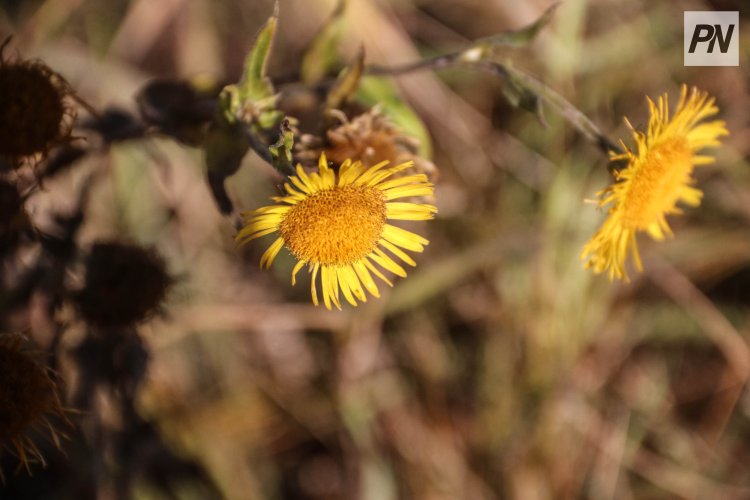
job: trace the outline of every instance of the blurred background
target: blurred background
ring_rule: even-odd
[[[438,218],[412,227],[432,242],[413,269],[380,299],[334,313],[310,304],[308,276],[291,287],[292,258],[282,252],[268,273],[257,268],[266,241],[237,248],[232,222],[220,214],[205,182],[202,151],[161,136],[117,142],[47,182],[26,204],[33,223],[42,229],[73,209],[85,173],[104,168],[91,189],[77,243],[85,248],[100,240],[117,240],[153,247],[162,255],[175,282],[159,315],[141,324],[125,351],[83,350],[86,325],[60,310],[64,331],[57,350],[70,408],[85,381],[74,367],[77,356],[122,374],[141,369],[133,386],[95,390],[59,450],[41,442],[48,466],[16,473],[10,460],[0,498],[273,499],[750,499],[750,345],[750,131],[748,127],[750,23],[742,1],[565,0],[550,23],[528,47],[507,50],[507,59],[563,94],[613,139],[632,145],[624,115],[638,128],[648,124],[647,98],[667,92],[675,103],[683,81],[713,94],[731,133],[712,164],[695,172],[705,195],[701,206],[669,219],[676,237],[660,244],[639,237],[646,272],[616,284],[582,269],[578,252],[606,215],[589,202],[610,182],[606,156],[549,109],[543,126],[534,115],[508,105],[497,77],[466,69],[424,71],[393,78],[403,98],[423,120],[432,139]],[[0,35],[14,34],[7,53],[44,60],[97,110],[116,106],[135,113],[134,95],[154,77],[239,79],[245,55],[274,6],[269,0],[5,0],[0,7]],[[546,0],[349,0],[343,20],[342,61],[349,61],[363,44],[368,63],[397,64],[464,48],[474,39],[529,25],[553,3]],[[683,10],[740,10],[740,67],[683,67]],[[269,66],[270,76],[293,75],[308,44],[336,6],[334,0],[280,0],[280,23]],[[228,184],[229,195],[242,210],[266,205],[281,177],[251,152]],[[131,393],[134,416],[124,418],[110,401]],[[30,313],[13,320],[23,328],[34,321]]]

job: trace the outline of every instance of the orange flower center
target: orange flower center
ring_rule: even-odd
[[[285,216],[279,227],[279,232],[289,250],[299,259],[309,262],[331,265],[342,265],[354,263],[364,257],[375,249],[381,237],[386,220],[386,208],[385,199],[381,191],[373,187],[348,185],[317,192],[293,206]]]
[[[656,223],[662,215],[674,209],[683,192],[683,187],[689,184],[693,168],[692,153],[686,141],[681,138],[674,138],[655,145],[650,148],[645,157],[639,160],[640,165],[633,173],[627,193],[621,205],[622,213],[622,222],[625,227],[636,229],[645,230],[652,224]]]
[[[44,152],[65,133],[65,93],[61,84],[55,82],[56,75],[45,66],[31,63],[0,66],[0,154],[12,156],[23,156]]]

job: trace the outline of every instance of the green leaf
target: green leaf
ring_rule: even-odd
[[[288,119],[284,119],[281,124],[280,129],[280,134],[277,142],[269,146],[269,150],[274,159],[281,159],[281,161],[292,162],[292,150],[294,142],[294,136]]]
[[[246,59],[242,78],[238,84],[226,85],[219,96],[219,104],[216,121],[224,125],[231,125],[240,121],[251,125],[253,132],[258,132],[257,128],[268,130],[276,126],[284,115],[276,108],[278,99],[271,82],[266,75],[266,67],[278,21],[278,2],[273,14],[261,29]]]
[[[290,175],[294,173],[294,169],[292,163],[292,151],[294,143],[294,136],[290,121],[287,117],[281,121],[279,138],[276,143],[268,147],[273,160],[273,166],[280,172],[286,175]]]
[[[224,181],[238,170],[245,155],[250,148],[244,130],[244,125],[238,122],[231,124],[214,122],[210,128],[204,144],[208,183],[214,198],[222,213],[229,214],[234,210],[230,199],[225,190]]]
[[[255,101],[270,97],[274,94],[273,86],[266,76],[266,68],[268,57],[270,53],[278,24],[278,1],[272,15],[258,33],[254,44],[245,61],[243,75],[238,85],[239,94],[242,101],[251,100]]]
[[[364,69],[364,49],[361,48],[354,62],[342,72],[331,89],[329,91],[326,100],[326,109],[339,109],[341,105],[351,100],[357,92]]]
[[[532,113],[536,116],[540,123],[546,126],[546,122],[543,113],[542,100],[539,95],[524,85],[524,81],[519,79],[514,72],[510,72],[507,77],[503,80],[502,91],[507,101],[514,107],[519,108]]]
[[[366,76],[361,79],[357,96],[357,100],[368,106],[380,105],[382,110],[405,135],[411,136],[419,140],[419,155],[430,159],[432,151],[432,143],[426,127],[420,118],[408,104],[403,101],[394,83],[387,78],[372,76]]]
[[[480,39],[474,42],[472,46],[462,52],[459,59],[471,62],[487,58],[487,56],[494,54],[500,47],[508,47],[517,48],[525,46],[532,41],[545,26],[550,22],[558,4],[553,4],[533,23],[521,29],[512,31],[508,31]]]
[[[236,85],[231,84],[224,87],[220,93],[216,117],[215,121],[225,124],[233,124],[237,122],[237,116],[241,105],[240,102],[239,91]]]
[[[206,164],[209,171],[220,172],[226,176],[230,176],[236,172],[245,154],[247,153],[249,146],[242,123],[229,126],[213,125],[209,130],[204,144]]]
[[[347,0],[339,0],[334,10],[326,22],[314,37],[303,57],[301,67],[301,78],[302,82],[309,85],[318,83],[335,70],[340,61],[338,49],[344,25],[343,18]]]

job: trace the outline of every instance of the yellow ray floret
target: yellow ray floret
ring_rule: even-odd
[[[389,224],[388,220],[429,220],[438,211],[433,205],[392,200],[433,195],[433,186],[424,174],[407,175],[393,178],[394,174],[412,166],[412,161],[391,167],[385,161],[368,168],[347,159],[336,172],[328,166],[325,155],[321,155],[317,172],[307,174],[300,165],[285,185],[286,196],[272,198],[278,203],[245,214],[245,225],[236,238],[242,244],[266,235],[277,234],[276,238],[260,259],[261,266],[268,268],[284,246],[298,260],[292,272],[292,285],[296,283],[296,274],[306,265],[311,275],[311,291],[313,303],[318,306],[317,280],[319,276],[323,303],[330,310],[332,305],[341,308],[341,297],[354,306],[367,300],[366,291],[378,298],[380,293],[372,275],[391,285],[381,268],[405,278],[406,273],[399,261],[414,267],[415,262],[404,250],[421,253],[429,241],[414,233]]]
[[[626,123],[632,131],[637,148],[634,152],[623,145],[625,153],[611,156],[611,161],[626,162],[627,166],[615,174],[615,182],[600,194],[599,206],[611,206],[606,220],[582,250],[581,257],[586,268],[592,268],[595,273],[607,272],[610,279],[628,279],[624,262],[631,251],[636,268],[641,271],[642,265],[637,246],[636,233],[644,231],[657,241],[672,233],[665,217],[669,214],[679,214],[678,201],[695,207],[700,204],[702,192],[694,186],[693,170],[697,166],[712,163],[713,157],[697,154],[703,148],[720,146],[719,138],[729,134],[722,120],[704,121],[719,112],[712,97],[694,88],[689,92],[683,84],[680,100],[674,115],[670,120],[667,94],[661,96],[656,104],[649,99],[650,119],[646,133],[635,130],[626,119]]]

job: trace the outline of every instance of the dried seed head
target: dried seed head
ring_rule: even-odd
[[[406,142],[402,144],[398,141],[402,138],[397,129],[376,108],[356,117],[351,121],[343,121],[341,125],[327,132],[329,145],[325,150],[326,156],[332,161],[338,164],[342,163],[348,158],[361,161],[365,166],[371,166],[382,161],[388,161],[394,163],[398,160],[397,155],[403,150],[398,146],[407,146]]]
[[[73,92],[65,80],[41,61],[5,61],[0,53],[0,157],[4,157],[11,164],[16,164],[23,158],[47,154],[52,147],[69,141],[75,114],[72,98]]]
[[[163,259],[153,250],[115,242],[99,242],[94,245],[86,262],[86,278],[84,288],[74,295],[74,299],[83,318],[91,324],[101,326],[115,326],[131,324],[145,319],[158,310],[172,282]]]
[[[64,409],[58,396],[56,382],[51,378],[49,370],[35,359],[31,353],[22,349],[21,337],[13,335],[1,335],[0,340],[0,421],[0,449],[4,448],[17,455],[22,465],[28,469],[30,462],[44,462],[44,458],[32,438],[33,431],[48,430],[53,441],[59,446],[59,435],[49,420],[49,416],[58,416],[67,422]]]
[[[339,165],[348,159],[359,161],[365,166],[371,166],[385,160],[392,164],[414,161],[417,171],[429,174],[435,174],[435,167],[429,160],[422,158],[418,155],[419,141],[412,137],[404,135],[376,106],[350,120],[342,111],[334,110],[332,114],[341,124],[327,131],[325,140],[310,136],[303,136],[298,146],[297,157],[304,162],[316,160],[323,152],[329,160]]]

